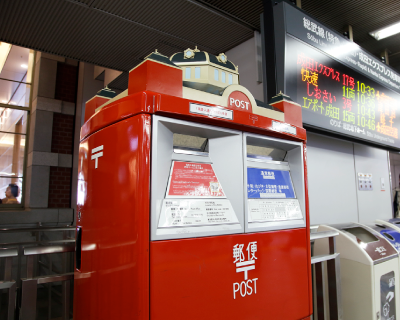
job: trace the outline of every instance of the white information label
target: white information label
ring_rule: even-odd
[[[162,205],[160,218],[158,228],[184,227],[197,226],[217,225],[222,224],[234,224],[239,222],[229,200],[225,199],[206,199],[202,200],[174,199],[164,199]]]
[[[277,221],[288,220],[302,219],[303,217],[300,207],[298,199],[270,199],[266,200],[262,199],[248,199],[248,208],[249,214],[248,221],[251,222]]]
[[[221,108],[208,106],[192,103],[190,103],[190,113],[205,115],[218,118],[222,118],[226,119],[233,120],[233,111],[228,109]]]
[[[278,122],[274,121],[272,121],[272,129],[277,131],[284,132],[294,135],[298,134],[297,133],[297,129],[296,128],[285,123]]]

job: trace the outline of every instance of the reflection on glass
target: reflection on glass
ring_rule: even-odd
[[[228,79],[229,77],[229,84],[233,84],[233,75],[231,74],[230,73]]]
[[[0,108],[0,131],[25,134],[27,125],[27,113],[26,111],[8,108]]]
[[[21,203],[22,193],[22,183],[23,179],[21,178],[0,178],[0,206],[7,205],[12,205],[19,204]]]
[[[24,155],[25,141],[25,135],[15,134],[0,133],[0,176],[5,176],[14,178],[22,176],[23,170]]]
[[[12,46],[7,56],[3,67],[0,71],[0,78],[5,79],[16,81],[22,81],[27,74],[28,74],[29,81],[23,81],[25,82],[30,82],[30,74],[32,70],[33,58],[33,51],[29,49],[13,45]]]
[[[29,103],[30,89],[31,85],[20,82],[9,81],[5,80],[0,80],[0,101],[2,104],[6,104],[18,106],[28,107]]]

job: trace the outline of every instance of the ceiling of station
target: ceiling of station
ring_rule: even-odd
[[[168,56],[174,53],[196,45],[202,50],[217,54],[224,52],[252,37],[254,31],[260,28],[259,17],[263,10],[262,0],[170,0],[166,1],[154,0],[37,0],[0,0],[0,40],[22,46],[127,72],[155,49]],[[353,26],[355,42],[377,56],[386,48],[389,50],[389,63],[400,72],[400,34],[378,41],[369,36],[368,32],[378,29],[394,22],[400,21],[400,7],[397,0],[331,0],[327,1],[313,0],[302,0],[302,7],[307,13],[328,26],[340,32],[349,24]]]

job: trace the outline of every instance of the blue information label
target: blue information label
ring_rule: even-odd
[[[295,198],[295,195],[289,171],[277,170],[254,168],[247,168],[247,190],[249,199],[274,198]]]
[[[396,249],[399,253],[400,251],[400,233],[395,230],[389,229],[383,229],[379,231]]]

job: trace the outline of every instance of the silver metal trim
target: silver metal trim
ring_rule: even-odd
[[[25,256],[43,254],[63,253],[66,252],[74,252],[75,250],[75,245],[60,245],[56,246],[46,246],[34,247],[24,248],[24,254]]]
[[[325,261],[334,259],[339,256],[339,253],[333,253],[335,254],[325,255],[320,255],[312,257],[311,258],[311,264],[314,264],[319,263]]]
[[[284,161],[280,161],[265,159],[249,157],[247,154],[247,161],[255,162],[259,162],[271,164],[282,165],[287,165],[288,167],[288,163]]]
[[[70,231],[75,230],[75,227],[71,227],[63,227],[59,228],[53,227],[31,228],[6,228],[0,229],[0,232],[43,232],[62,231]]]
[[[16,249],[6,249],[0,248],[0,258],[13,257],[18,256],[18,250]]]
[[[173,149],[174,153],[181,154],[193,155],[198,156],[208,157],[209,155],[209,153],[205,152],[183,149],[177,148],[175,148]]]
[[[74,279],[74,272],[60,275],[51,275],[34,278],[35,279],[37,279],[37,283],[39,284],[43,284],[53,282],[63,281],[72,280]]]
[[[311,233],[310,235],[310,239],[313,240],[325,238],[334,237],[339,235],[339,232],[335,231],[325,231],[323,232],[319,232]]]

